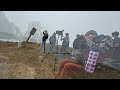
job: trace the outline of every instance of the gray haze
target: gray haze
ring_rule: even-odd
[[[6,17],[5,13],[0,11],[0,32],[10,33],[13,34],[20,33],[20,31],[19,27],[14,24],[14,22],[10,22],[8,18]]]
[[[43,27],[43,29],[41,30],[47,29],[50,35],[57,30],[65,30],[64,33],[68,32],[70,35],[70,39],[71,41],[70,46],[72,46],[72,43],[76,36],[76,34],[85,34],[88,30],[92,29],[97,31],[99,35],[100,34],[107,34],[111,35],[111,32],[116,31],[120,31],[120,11],[4,11],[5,14],[9,21],[12,22],[19,27],[21,32],[24,34],[27,30],[28,24],[33,21],[39,21]]]
[[[22,36],[22,34],[19,27],[14,24],[14,23],[9,21],[5,14],[5,13],[0,11],[0,40],[14,40],[12,39],[16,40],[20,39],[18,38],[21,34]]]

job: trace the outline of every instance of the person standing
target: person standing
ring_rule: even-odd
[[[62,53],[67,53],[67,49],[69,48],[70,39],[69,38],[69,33],[65,33],[65,37],[63,39],[61,36],[61,40],[63,40],[62,44],[61,53],[64,54]]]
[[[50,52],[52,53],[54,50],[54,49],[56,42],[56,33],[53,33],[53,34],[49,39],[50,44],[49,51]]]
[[[48,32],[49,31],[45,30],[43,32],[42,44],[40,48],[40,50],[41,52],[43,48],[45,53],[45,50],[46,41],[48,38]]]
[[[114,38],[113,41],[114,53],[113,58],[117,60],[120,59],[120,38],[117,36],[119,36],[119,32],[116,31],[112,33],[112,37]]]

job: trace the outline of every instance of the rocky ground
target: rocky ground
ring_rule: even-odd
[[[4,42],[0,42],[0,78],[3,79],[53,79],[55,78],[55,74],[58,70],[59,66],[59,64],[58,64],[60,60],[57,60],[57,64],[56,65],[55,62],[55,56],[50,54],[41,62],[42,58],[47,54],[45,53],[43,53],[38,50],[39,48],[39,44],[31,43],[27,43],[26,47],[24,48],[22,47],[18,48],[18,43]],[[96,68],[95,72],[93,74],[89,74],[86,78],[87,79],[120,79],[120,71],[115,70],[108,67],[102,66],[103,67]],[[54,70],[54,63],[56,66],[55,71]]]

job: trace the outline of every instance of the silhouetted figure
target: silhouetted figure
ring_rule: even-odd
[[[48,38],[48,34],[47,30],[44,30],[43,33],[42,44],[40,50],[41,52],[43,48],[45,53],[45,50],[46,41]]]

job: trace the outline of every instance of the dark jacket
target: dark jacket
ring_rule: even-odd
[[[48,32],[46,35],[43,31],[43,35],[44,35],[42,39],[44,41],[46,41],[48,38]]]
[[[73,48],[76,49],[84,49],[86,46],[86,41],[84,37],[83,36],[79,36],[81,37],[75,39],[73,42]]]

